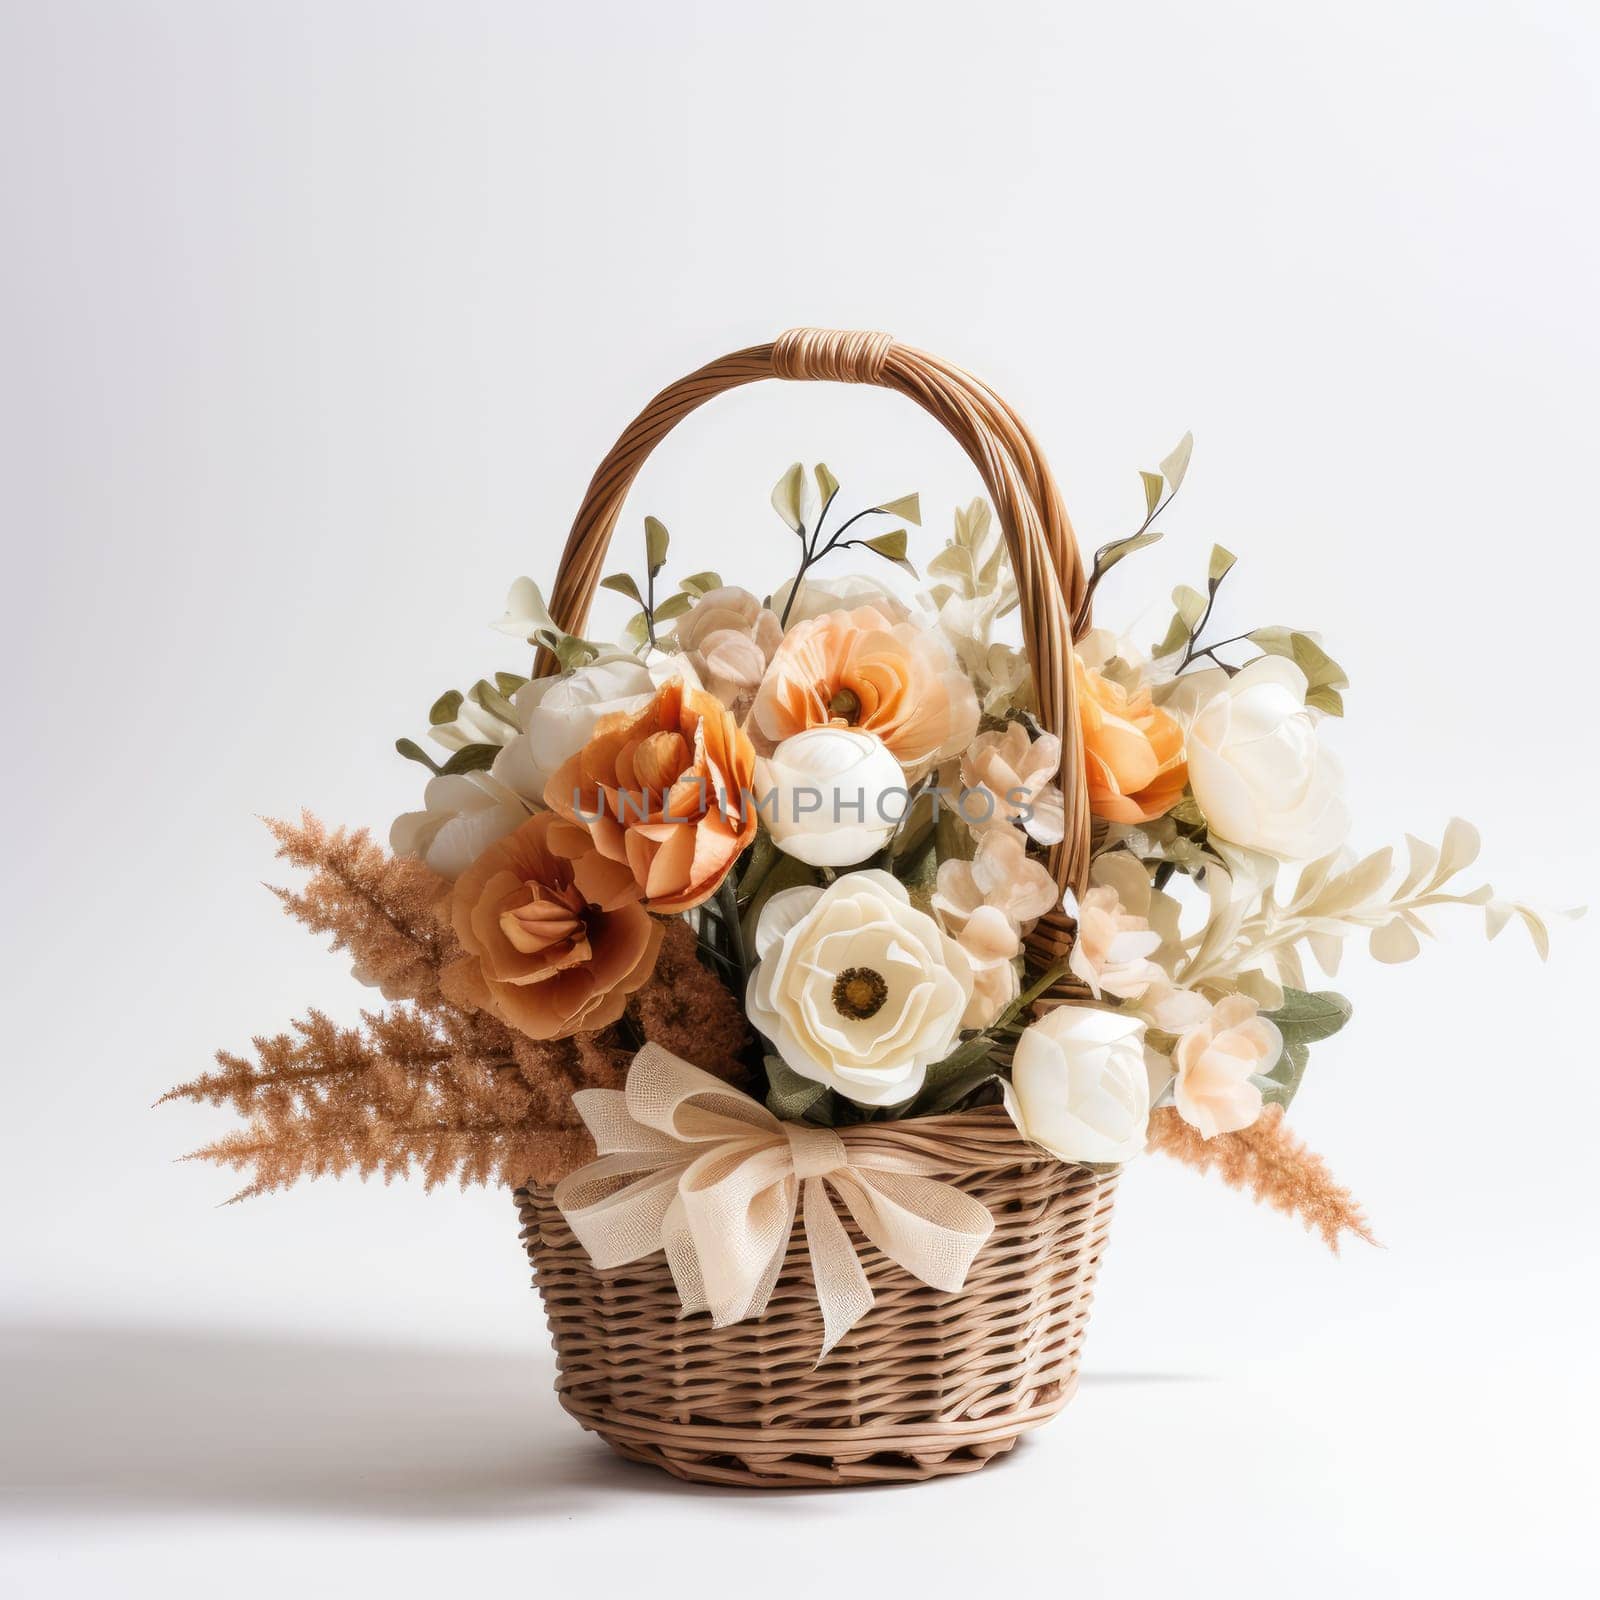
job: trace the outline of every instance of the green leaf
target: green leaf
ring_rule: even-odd
[[[1292,658],[1294,631],[1284,627],[1264,627],[1253,630],[1245,636],[1268,654]]]
[[[667,597],[658,604],[654,612],[655,621],[659,623],[672,620],[688,612],[694,603],[694,597],[687,593],[680,591]]]
[[[1291,1042],[1306,1045],[1331,1037],[1347,1024],[1352,1014],[1351,1001],[1334,991],[1309,992],[1286,987],[1284,1003],[1276,1011],[1261,1014],[1277,1026],[1287,1045]]]
[[[647,571],[652,579],[658,574],[666,563],[669,545],[669,534],[665,526],[654,516],[646,516],[644,520],[646,549]]]
[[[572,635],[562,635],[551,647],[563,671],[571,671],[593,659],[599,652],[596,646],[587,641]]]
[[[772,491],[771,502],[775,510],[792,531],[804,535],[804,525],[802,513],[804,469],[802,462],[795,462],[785,472]]]
[[[1324,686],[1309,689],[1306,696],[1306,704],[1333,716],[1342,716],[1344,712],[1343,700],[1338,690]]]
[[[1208,570],[1208,582],[1213,592],[1236,563],[1237,557],[1220,545],[1213,545]]]
[[[1288,1107],[1299,1090],[1309,1059],[1309,1049],[1303,1042],[1290,1043],[1286,1041],[1283,1053],[1271,1072],[1266,1075],[1262,1087],[1263,1101],[1268,1104],[1276,1104]]]
[[[1180,617],[1186,625],[1190,635],[1199,624],[1205,612],[1207,603],[1206,597],[1189,585],[1178,585],[1172,592],[1172,600]]]
[[[457,775],[490,769],[503,747],[494,744],[480,743],[465,746],[452,753],[440,771],[444,775]]]
[[[837,492],[840,486],[837,479],[825,463],[818,463],[813,469],[822,505],[825,507]]]
[[[1304,633],[1294,632],[1290,635],[1291,657],[1304,673],[1310,687],[1341,689],[1348,687],[1348,679],[1343,670],[1314,640]]]
[[[636,650],[642,648],[647,642],[649,637],[647,619],[643,610],[633,615],[625,625],[622,633],[623,641]]]
[[[920,497],[919,493],[912,493],[874,508],[880,513],[901,519],[917,526],[921,527]]]
[[[464,700],[463,694],[456,690],[451,690],[440,696],[431,707],[429,713],[429,726],[438,726],[454,721]]]
[[[1152,655],[1157,658],[1173,654],[1185,647],[1191,637],[1191,630],[1180,613],[1172,618],[1165,636],[1153,649]]]
[[[473,701],[499,719],[520,731],[521,723],[514,707],[496,688],[484,680],[479,680],[473,687],[470,693]]]
[[[1153,515],[1161,499],[1164,487],[1164,480],[1160,474],[1141,471],[1140,475],[1144,489],[1147,511],[1147,518]]]
[[[437,763],[419,746],[410,738],[400,738],[395,741],[395,748],[401,756],[424,765],[436,776],[441,770]]]
[[[1160,464],[1160,469],[1174,494],[1179,489],[1186,474],[1193,448],[1193,434],[1187,431],[1178,444]]]
[[[851,543],[858,543],[889,560],[916,578],[916,569],[906,557],[907,543],[907,532],[902,528],[887,533]]]
[[[495,674],[496,684],[501,694],[509,698],[528,683],[530,679],[518,674],[498,670]]]
[[[936,1115],[953,1109],[985,1083],[1000,1075],[993,1057],[993,1041],[985,1034],[958,1046],[949,1056],[927,1067],[923,1087],[907,1109],[912,1116]]]
[[[679,588],[697,598],[724,585],[720,575],[713,571],[702,571],[680,581]]]
[[[1096,554],[1094,562],[1095,576],[1102,576],[1127,556],[1161,541],[1165,535],[1162,531],[1151,530],[1103,545]]]
[[[600,587],[623,595],[633,600],[636,604],[643,605],[643,598],[635,581],[630,575],[622,573],[605,576],[600,583]]]
[[[832,1092],[827,1086],[801,1076],[775,1055],[767,1055],[764,1060],[769,1087],[766,1102],[768,1109],[782,1121],[808,1120],[826,1126],[833,1126],[835,1118],[835,1105]]]

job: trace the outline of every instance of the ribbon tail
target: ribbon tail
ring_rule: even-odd
[[[995,1222],[986,1206],[949,1183],[917,1175],[874,1169],[853,1168],[848,1174],[836,1174],[834,1181],[849,1212],[868,1240],[909,1273],[931,1287],[953,1294],[962,1288],[973,1259],[994,1230]]]
[[[675,1195],[663,1216],[660,1232],[662,1248],[681,1303],[681,1316],[687,1316],[708,1310],[709,1305],[698,1253],[681,1195]]]
[[[823,1320],[823,1343],[816,1363],[820,1365],[838,1343],[873,1306],[874,1297],[861,1263],[820,1177],[810,1177],[804,1182],[803,1215],[813,1276]]]

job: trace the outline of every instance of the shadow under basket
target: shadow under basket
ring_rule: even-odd
[[[1002,1111],[982,1110],[895,1126],[933,1145],[940,1127],[980,1136],[985,1159],[940,1173],[990,1208],[996,1225],[958,1294],[930,1289],[890,1261],[843,1217],[875,1295],[875,1305],[819,1367],[822,1327],[801,1220],[797,1223],[775,1291],[763,1317],[718,1330],[704,1313],[685,1318],[663,1255],[612,1271],[596,1271],[542,1185],[516,1190],[523,1239],[546,1310],[557,1360],[557,1392],[564,1409],[623,1456],[697,1482],[754,1487],[800,1488],[918,1480],[976,1470],[1062,1409],[1074,1392],[1094,1283],[1109,1228],[1117,1174],[1058,1163],[1016,1137]]]

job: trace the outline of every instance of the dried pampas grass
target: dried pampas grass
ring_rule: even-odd
[[[1187,1163],[1203,1173],[1215,1169],[1227,1184],[1252,1191],[1260,1202],[1300,1218],[1336,1252],[1345,1232],[1377,1245],[1363,1211],[1351,1192],[1336,1181],[1324,1161],[1283,1125],[1283,1107],[1274,1104],[1249,1129],[1205,1139],[1170,1107],[1159,1110],[1151,1116],[1148,1148]]]

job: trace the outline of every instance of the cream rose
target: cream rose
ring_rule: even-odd
[[[1183,1031],[1173,1052],[1174,1101],[1179,1114],[1206,1138],[1250,1127],[1259,1117],[1264,1104],[1262,1090],[1252,1078],[1270,1073],[1284,1049],[1282,1036],[1275,1024],[1258,1014],[1257,1000],[1234,993],[1216,1002],[1208,1017]]]
[[[586,744],[597,722],[611,711],[635,712],[647,703],[657,688],[649,667],[634,655],[620,651],[605,653],[567,675],[531,681],[517,690],[512,702],[523,727],[497,758],[491,772],[500,783],[542,806],[545,787],[560,767]]]
[[[1299,667],[1285,658],[1269,656],[1255,660],[1231,678],[1217,670],[1178,680],[1181,696],[1173,705],[1193,704],[1187,735],[1189,782],[1211,832],[1224,840],[1286,861],[1309,860],[1332,852],[1344,839],[1349,826],[1340,764],[1318,739],[1317,714],[1306,705],[1307,680]]]
[[[869,732],[830,725],[809,729],[783,740],[770,757],[756,760],[755,789],[758,810],[778,848],[810,865],[836,867],[856,865],[885,845],[904,812],[908,798],[903,769],[881,740]]]
[[[790,1069],[863,1105],[891,1105],[913,1098],[922,1087],[927,1067],[951,1052],[973,993],[974,975],[966,954],[931,918],[911,905],[907,890],[888,872],[864,871],[844,875],[825,890],[805,886],[779,892],[764,907],[755,933],[758,961],[746,994],[748,1015]]]
[[[1105,1164],[1128,1162],[1144,1148],[1150,1100],[1142,1021],[1125,1014],[1063,1004],[1024,1030],[1015,1050],[1011,1082],[1003,1086],[1006,1108],[1023,1136],[1065,1161]]]

